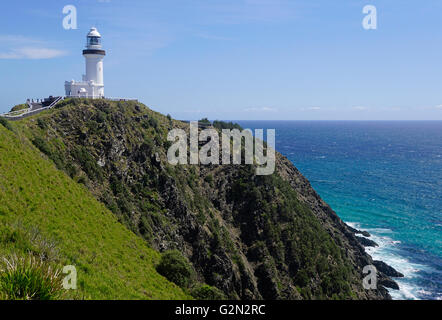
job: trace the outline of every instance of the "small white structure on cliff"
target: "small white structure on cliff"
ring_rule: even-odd
[[[67,97],[101,98],[105,97],[104,96],[103,62],[103,60],[106,54],[105,50],[102,51],[101,36],[97,29],[93,27],[88,34],[86,48],[83,52],[86,62],[86,73],[80,83],[73,80],[65,82],[65,89]]]

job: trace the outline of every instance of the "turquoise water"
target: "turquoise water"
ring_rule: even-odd
[[[405,278],[398,280],[401,291],[390,290],[391,295],[396,299],[442,299],[442,121],[426,122],[385,122],[305,121],[237,121],[245,128],[276,129],[276,149],[290,159],[309,180],[321,196],[337,213],[346,222],[358,228],[368,230],[380,247],[375,249],[367,248],[372,257],[386,262],[405,274]]]

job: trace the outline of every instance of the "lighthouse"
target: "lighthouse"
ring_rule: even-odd
[[[102,49],[102,38],[96,27],[92,27],[87,35],[86,49],[82,51],[85,59],[86,67],[86,72],[81,82],[77,82],[73,80],[65,82],[65,89],[67,97],[101,98],[104,98],[104,93],[103,60],[106,54],[105,50]]]

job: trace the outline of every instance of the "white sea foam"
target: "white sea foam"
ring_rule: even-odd
[[[370,228],[362,229],[359,223],[351,222],[347,222],[348,225],[356,229],[369,232],[371,235],[370,239],[376,242],[380,246],[376,247],[366,247],[365,250],[374,260],[379,260],[384,262],[391,266],[398,271],[404,274],[404,278],[393,278],[398,283],[400,290],[387,289],[394,300],[418,300],[420,296],[428,294],[422,288],[418,287],[412,283],[412,279],[419,277],[419,272],[426,269],[426,266],[419,264],[412,263],[407,259],[399,255],[397,246],[402,242],[397,240],[393,240],[391,236],[395,233],[392,230],[384,228]]]
[[[392,299],[397,300],[419,300],[415,293],[420,291],[422,291],[412,285],[406,284],[400,281],[395,281],[399,283],[400,290],[389,290],[390,296],[391,294]]]

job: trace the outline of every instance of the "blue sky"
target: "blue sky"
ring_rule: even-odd
[[[84,60],[81,54],[89,28],[95,24],[103,36],[103,44],[108,53],[105,59],[105,94],[112,97],[135,97],[153,109],[180,119],[197,119],[205,116],[210,119],[265,120],[442,120],[442,2],[438,0],[331,1],[327,0],[165,0],[158,1],[134,0],[53,0],[31,1],[2,1],[0,8],[0,113],[30,98],[40,98],[50,95],[64,95],[64,80],[80,80],[84,70]],[[63,30],[63,6],[73,4],[78,9],[78,30]],[[377,6],[378,30],[364,30],[362,8],[369,4]]]

